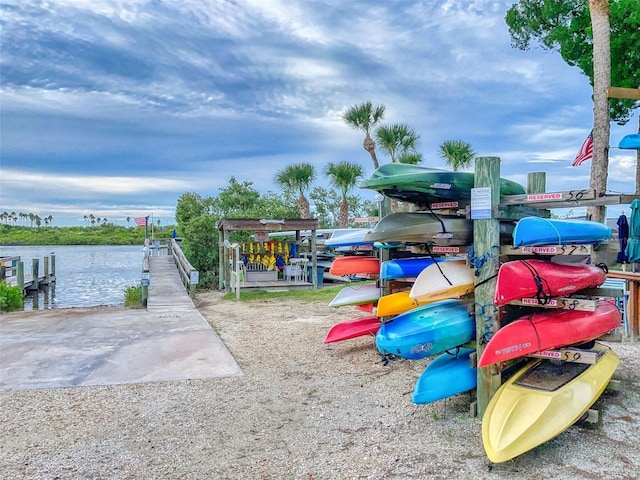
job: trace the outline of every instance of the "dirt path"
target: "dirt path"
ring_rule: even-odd
[[[489,470],[480,435],[481,423],[468,415],[469,395],[462,395],[430,405],[411,404],[413,385],[428,361],[397,360],[384,364],[369,336],[326,346],[322,341],[331,325],[358,315],[352,308],[330,309],[324,302],[272,301],[249,303],[222,300],[218,293],[198,294],[198,308],[219,334],[244,372],[242,377],[82,388],[0,392],[0,478],[237,479],[549,479],[633,479],[640,469],[637,446],[640,435],[640,345],[611,344],[622,360],[615,378],[621,379],[624,392],[604,395],[598,403],[604,412],[600,426],[588,428],[575,426],[553,440],[523,456]]]

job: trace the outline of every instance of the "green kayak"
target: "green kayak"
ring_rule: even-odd
[[[389,163],[381,166],[375,170],[369,179],[364,180],[358,185],[362,188],[375,190],[387,196],[403,201],[419,204],[425,204],[432,201],[451,200],[469,200],[471,196],[471,190],[474,186],[474,174],[470,172],[460,172],[399,163]],[[514,195],[527,193],[525,187],[515,182],[505,179],[500,179],[500,195]]]

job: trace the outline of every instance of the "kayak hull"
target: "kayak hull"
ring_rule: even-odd
[[[416,279],[410,291],[409,295],[411,299],[424,303],[449,298],[456,298],[474,291],[474,277],[473,270],[469,268],[464,260],[461,261],[457,260],[432,264],[423,270]]]
[[[544,296],[559,296],[571,294],[583,289],[600,286],[606,279],[606,273],[600,268],[592,265],[578,264],[562,264],[541,260],[534,259],[530,260],[519,260],[506,262],[501,265],[498,274],[494,301],[498,306],[517,299],[537,296],[540,292]],[[538,284],[543,289],[539,292]]]
[[[612,237],[612,229],[602,223],[585,220],[570,220],[548,219],[537,217],[526,217],[519,220],[513,232],[513,247],[529,246],[583,244],[597,244]]]
[[[465,348],[461,348],[459,352],[447,352],[440,355],[429,363],[416,383],[411,402],[418,404],[426,404],[472,390],[477,387],[477,369],[472,367],[470,361],[470,355],[474,350]]]
[[[406,258],[389,260],[382,262],[380,269],[380,279],[386,279],[411,278],[416,278],[424,269],[432,264],[436,261],[441,261],[430,257],[414,257],[410,258]]]
[[[473,240],[473,221],[462,218],[449,216],[436,216],[430,213],[400,212],[387,215],[377,224],[375,228],[367,233],[364,238],[367,241],[384,243],[389,241],[405,243],[427,243],[442,246],[457,246],[470,244]]]
[[[332,263],[329,273],[333,275],[349,275],[370,274],[377,275],[380,271],[380,263],[379,258],[367,256],[344,256],[340,257],[336,257]]]
[[[377,316],[367,316],[343,322],[337,324],[332,327],[327,334],[324,343],[330,343],[342,341],[368,335],[374,335],[380,327],[380,322]]]
[[[357,229],[348,229],[336,230],[329,239],[325,241],[324,245],[328,248],[346,247],[372,246],[374,242],[368,242],[363,239],[369,230],[365,228],[359,228]]]
[[[426,305],[410,298],[409,291],[402,291],[386,295],[380,297],[377,304],[376,313],[377,317],[382,317],[399,315],[419,306]]]
[[[438,354],[463,344],[475,338],[475,323],[469,314],[467,306],[458,300],[445,300],[415,308],[396,317],[389,322],[382,324],[376,335],[376,345],[381,354],[390,354],[410,359],[419,359]]]
[[[338,293],[327,306],[333,307],[337,307],[353,305],[361,305],[376,302],[380,297],[380,288],[374,284],[359,284],[356,286],[348,285],[341,289]]]
[[[602,355],[596,363],[592,365],[573,363],[557,363],[541,360],[528,364],[503,384],[489,402],[482,421],[482,437],[485,450],[489,460],[496,463],[505,462],[534,448],[557,436],[579,420],[600,396],[609,382],[619,363],[617,355],[612,351],[596,344],[595,348]]]
[[[595,312],[570,310],[554,310],[542,311],[523,316],[499,329],[491,338],[487,344],[478,362],[478,366],[482,367],[535,353],[540,351],[592,341],[598,338],[619,326],[621,322],[621,315],[613,300],[599,301]]]
[[[469,200],[471,196],[471,190],[474,186],[474,174],[469,172],[458,172],[399,163],[391,163],[382,165],[372,173],[370,178],[363,181],[358,185],[362,188],[374,190],[392,198],[418,204],[426,204],[432,201],[447,200]],[[526,193],[526,189],[521,185],[505,179],[500,179],[500,195],[513,195]]]

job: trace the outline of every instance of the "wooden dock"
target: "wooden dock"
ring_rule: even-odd
[[[36,291],[47,287],[51,284],[55,284],[56,280],[55,269],[55,255],[44,256],[42,263],[43,267],[41,271],[40,266],[40,259],[32,259],[30,271],[25,272],[24,263],[19,256],[13,257],[0,257],[0,279],[5,279],[9,285],[20,287],[24,295],[30,291]]]

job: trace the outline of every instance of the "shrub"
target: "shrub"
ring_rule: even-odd
[[[20,287],[9,285],[5,279],[0,280],[0,311],[7,311],[23,309],[24,307],[24,299]]]
[[[142,308],[141,297],[142,287],[139,285],[134,285],[126,287],[124,292],[125,294],[125,298],[124,303],[125,307],[132,308]]]

